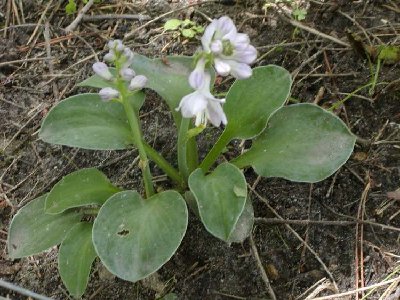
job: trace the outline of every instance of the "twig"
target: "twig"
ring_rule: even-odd
[[[300,64],[300,66],[293,71],[291,75],[292,75],[293,80],[293,82],[301,70],[311,62],[316,59],[319,55],[323,53],[323,51],[322,49],[318,51],[311,56]]]
[[[50,0],[43,12],[35,28],[26,45],[29,45],[34,38],[37,32],[42,25],[41,23],[42,23],[48,10],[50,7],[53,1],[54,0]]]
[[[43,32],[46,45],[46,52],[48,68],[50,72],[50,74],[54,74],[54,67],[51,54],[50,37],[49,22],[46,22],[45,25],[44,34]],[[59,94],[58,86],[57,85],[55,81],[53,81],[52,84],[53,92],[55,99],[57,99]]]
[[[355,280],[356,288],[363,287],[365,286],[364,281],[364,257],[363,255],[364,251],[363,247],[364,241],[364,225],[362,222],[361,224],[357,224],[356,228],[355,239],[356,237],[355,246],[355,276],[356,276]],[[371,185],[370,180],[366,185],[364,190],[362,193],[359,206],[357,215],[357,219],[363,221],[365,212],[365,205],[368,193],[370,189]],[[359,294],[357,292],[356,296],[356,300],[360,299],[359,298]]]
[[[253,236],[251,233],[250,238],[250,243],[252,250],[254,256],[257,262],[257,265],[261,273],[262,277],[263,280],[267,287],[268,292],[272,300],[276,300],[277,299],[273,290],[266,272],[261,261],[258,251],[253,238]]]
[[[36,299],[41,300],[53,300],[53,299],[33,292],[26,289],[0,279],[0,286],[6,289],[12,290],[22,295]]]
[[[11,3],[11,0],[8,0],[7,5],[5,20],[4,31],[3,37],[6,38],[7,36],[7,29],[10,22]]]
[[[285,225],[285,226],[288,230],[292,232],[293,235],[305,245],[309,251],[313,254],[315,258],[321,265],[329,277],[333,284],[335,288],[335,291],[338,292],[339,290],[336,282],[332,274],[329,270],[328,268],[318,255],[304,240],[290,225],[286,224]],[[269,203],[268,200],[263,197],[255,190],[249,185],[249,189],[263,202],[276,217],[283,220],[283,219]]]
[[[289,23],[294,26],[307,31],[313,34],[329,40],[336,43],[346,47],[349,48],[351,47],[350,44],[349,44],[338,39],[334,37],[321,32],[315,29],[305,25],[303,23],[287,18],[280,14],[279,13],[279,17],[283,20]]]
[[[348,72],[350,73],[345,73],[331,74],[321,73],[309,74],[301,73],[297,74],[297,76],[302,77],[306,77],[304,76],[311,77],[357,77],[358,74],[354,72]]]
[[[2,62],[0,63],[0,67],[6,66],[7,65],[11,65],[17,63],[23,63],[33,61],[40,61],[48,59],[49,58],[24,58],[26,59],[14,60],[15,61]]]
[[[26,123],[25,121],[25,124],[19,128],[19,129],[7,143],[3,149],[2,148],[2,152],[3,152],[9,147],[12,142],[22,131],[32,120],[36,118],[39,113],[41,113],[44,108],[45,107],[41,104],[40,104],[33,110],[37,110],[33,115],[31,118],[30,117]]]
[[[400,276],[393,279],[385,281],[362,288],[357,289],[345,292],[332,295],[314,298],[313,300],[321,300],[340,299],[345,299],[341,297],[352,295],[360,292],[365,291],[379,287],[383,286],[388,285],[396,281],[400,280]]]
[[[89,0],[86,4],[81,10],[78,14],[77,16],[71,24],[65,28],[65,30],[68,34],[69,33],[75,30],[75,29],[78,25],[82,19],[83,17],[93,4],[94,2],[94,0]]]
[[[82,17],[82,21],[86,21],[91,22],[95,21],[108,20],[120,19],[133,20],[146,21],[151,19],[152,18],[148,15],[136,14],[104,14],[100,15],[85,15]]]

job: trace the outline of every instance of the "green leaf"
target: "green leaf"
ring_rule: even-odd
[[[58,259],[58,265],[61,278],[68,290],[74,297],[79,298],[84,294],[89,278],[92,264],[97,256],[92,241],[92,223],[82,222],[77,224],[72,228],[63,241],[60,247]]]
[[[204,28],[203,26],[195,26],[191,28],[196,31],[198,33],[203,33],[205,29]]]
[[[229,237],[230,238],[226,241],[229,243],[242,243],[246,238],[250,236],[254,223],[254,211],[253,206],[251,200],[247,198],[244,209],[239,218],[236,224],[234,229]]]
[[[295,8],[297,9],[294,9],[292,13],[296,20],[301,21],[305,19],[307,14],[307,10],[305,9]]]
[[[46,198],[45,209],[46,213],[53,214],[58,214],[70,208],[91,205],[97,205],[101,206],[106,200],[114,194],[120,191],[117,187],[113,186],[106,176],[101,172],[93,167],[88,169],[82,169],[67,175],[54,186]]]
[[[184,19],[186,20],[182,21],[182,25],[183,27],[187,27],[192,25],[193,27],[195,24],[195,22],[194,22],[189,19]]]
[[[132,67],[137,74],[145,75],[148,78],[147,87],[158,93],[167,103],[173,115],[175,122],[179,128],[181,117],[181,113],[175,110],[184,96],[193,92],[193,91],[188,82],[188,76],[194,67],[193,58],[191,57],[177,56],[168,56],[162,59],[150,59],[140,55],[135,55],[133,60]]]
[[[182,36],[189,38],[193,38],[196,34],[196,32],[194,30],[190,29],[182,29],[181,32]]]
[[[179,28],[179,27],[182,23],[182,21],[178,19],[171,19],[167,21],[164,25],[164,30],[168,31],[169,30],[175,30]]]
[[[255,139],[250,150],[231,162],[239,167],[252,166],[259,175],[267,177],[281,177],[289,180],[301,182],[318,182],[331,175],[347,161],[353,150],[356,138],[338,117],[316,105],[303,103],[284,107],[275,112],[269,120],[267,129]]]
[[[65,10],[68,15],[75,13],[77,10],[77,6],[74,0],[69,0],[67,5],[65,6]]]
[[[84,87],[102,88],[109,87],[116,89],[117,89],[117,84],[113,81],[109,81],[104,79],[95,73],[94,75],[77,84],[77,86]],[[117,69],[109,67],[111,68],[108,68],[111,74],[115,76],[116,74],[116,70]]]
[[[49,143],[96,150],[115,150],[131,148],[133,143],[132,135],[130,129],[124,110],[121,104],[116,102],[103,102],[97,94],[80,94],[66,99],[60,102],[53,108],[50,111],[43,122],[38,136],[44,141]],[[132,101],[136,107],[143,103],[144,97],[144,93],[137,93],[132,96]]]
[[[60,243],[64,238],[70,229],[81,220],[83,214],[76,211],[68,211],[58,215],[52,215],[46,214],[44,208],[47,194],[33,200],[19,210],[12,220],[8,233],[8,252],[11,258],[19,258],[36,254],[48,249]]]
[[[157,194],[147,199],[143,199],[136,191],[124,191],[114,195],[106,201],[100,210],[93,227],[93,242],[98,255],[109,271],[122,279],[135,282],[147,276],[156,271],[171,258],[180,244],[186,231],[188,214],[185,202],[180,194],[174,191],[168,191]]]
[[[229,163],[223,163],[216,168],[211,174],[205,176],[200,168],[196,170],[189,176],[189,187],[196,199],[201,219],[207,230],[215,236],[225,241],[228,241],[236,225],[245,205],[247,193],[247,186],[245,178],[241,171],[236,167]]]
[[[253,69],[253,74],[250,78],[243,80],[236,80],[228,92],[224,108],[228,121],[224,134],[231,138],[248,139],[256,136],[262,132],[266,126],[268,119],[273,112],[284,104],[289,95],[292,81],[290,73],[283,68],[273,65],[258,67]]]

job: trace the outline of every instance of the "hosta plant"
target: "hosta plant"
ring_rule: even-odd
[[[298,182],[318,182],[328,177],[347,161],[353,149],[355,137],[338,117],[314,104],[285,105],[289,95],[292,81],[289,73],[281,67],[273,65],[261,66],[253,69],[249,66],[255,61],[257,53],[246,34],[238,32],[232,21],[227,17],[221,17],[208,25],[201,40],[201,49],[191,57],[174,56],[161,59],[152,59],[133,53],[118,40],[110,41],[104,61],[93,64],[94,75],[82,82],[79,86],[101,89],[96,93],[79,94],[63,100],[50,110],[42,124],[39,135],[43,141],[53,144],[97,150],[136,149],[140,159],[138,165],[142,173],[143,189],[127,190],[114,184],[101,172],[94,168],[82,169],[67,175],[48,192],[20,209],[11,222],[8,237],[8,253],[14,259],[39,253],[60,243],[58,261],[61,278],[71,295],[81,297],[85,290],[93,261],[98,257],[103,265],[112,273],[125,280],[135,282],[155,272],[174,255],[185,234],[188,221],[188,206],[198,216],[210,234],[228,243],[241,242],[249,236],[253,223],[253,210],[243,169],[252,167],[257,174],[267,177],[279,177]],[[145,99],[143,88],[154,90],[167,102],[177,129],[177,161],[169,162],[143,138],[140,121],[138,116]],[[217,127],[223,126],[223,131],[211,149],[198,149],[196,139],[208,124]],[[234,139],[252,140],[251,148],[227,162],[219,159],[226,146]],[[171,180],[172,190],[155,192],[150,161],[156,164]],[[216,77],[232,75],[236,80],[223,98],[214,97],[213,88]],[[198,150],[206,156],[199,161]]]

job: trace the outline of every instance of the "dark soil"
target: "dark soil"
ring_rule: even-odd
[[[74,85],[91,74],[91,66],[94,61],[93,51],[102,51],[107,38],[123,38],[124,34],[142,25],[147,21],[118,20],[82,21],[75,35],[62,31],[74,18],[65,14],[63,8],[67,1],[53,1],[46,10],[49,1],[23,1],[7,0],[0,3],[0,23],[4,29],[0,32],[0,206],[0,278],[41,294],[57,299],[69,299],[57,271],[57,248],[40,255],[12,261],[7,257],[6,242],[9,222],[20,207],[51,188],[61,177],[82,167],[97,167],[122,188],[142,190],[139,167],[132,164],[136,151],[89,151],[46,144],[38,139],[37,131],[46,112],[60,100],[84,90]],[[256,218],[276,218],[261,197],[286,220],[342,221],[347,223],[334,225],[327,223],[290,225],[308,244],[330,271],[341,292],[383,282],[389,274],[398,277],[400,216],[398,199],[390,199],[386,194],[400,188],[400,69],[398,61],[382,65],[375,90],[371,95],[366,87],[357,92],[335,111],[359,138],[351,159],[337,173],[324,181],[313,185],[272,178],[258,180],[253,170],[246,170],[247,181],[256,189],[252,197]],[[199,41],[176,38],[161,31],[164,21],[171,17],[190,17],[200,24],[207,24],[204,15],[214,18],[228,14],[258,48],[260,58],[255,65],[277,64],[286,68],[295,75],[292,101],[313,102],[328,108],[371,80],[371,66],[351,46],[347,47],[304,29],[294,27],[273,7],[266,14],[262,8],[266,1],[232,0],[198,5],[175,12],[140,29],[128,43],[134,51],[150,56],[193,54]],[[154,276],[137,283],[126,282],[112,276],[96,261],[84,299],[154,299],[173,292],[180,299],[270,299],[249,241],[230,246],[209,235],[195,216],[191,214],[187,233],[177,253]],[[254,241],[262,262],[278,299],[310,299],[334,293],[332,282],[320,262],[284,224],[273,224],[257,219],[253,233]],[[306,1],[307,15],[302,24],[349,44],[348,31],[358,36],[365,45],[400,45],[400,5],[395,1],[332,1]],[[170,162],[176,159],[174,146],[176,137],[170,114],[157,96],[150,93],[141,112],[146,137]],[[144,14],[153,19],[164,13],[185,6],[184,1],[134,1],[125,5],[120,1],[105,1],[92,7],[88,14]],[[51,52],[54,71],[50,71],[46,59],[42,14],[50,24]],[[213,144],[213,130],[207,129],[202,138],[203,148]],[[375,290],[366,299],[379,299],[388,288],[389,283]],[[0,287],[0,296],[21,299],[26,297]],[[400,278],[384,299],[398,299],[395,294]],[[350,296],[339,296],[335,299],[356,299],[355,293]],[[361,265],[364,271],[356,282],[357,270]],[[370,222],[362,225],[353,221],[362,219]],[[169,185],[161,176],[160,187]],[[163,175],[159,169],[154,168],[154,175]],[[240,140],[231,147],[238,147]]]

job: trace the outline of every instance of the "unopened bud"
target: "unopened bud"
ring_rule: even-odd
[[[119,97],[119,92],[116,90],[110,87],[108,87],[101,89],[99,92],[99,96],[101,97],[102,101],[106,102]]]
[[[135,75],[135,72],[130,68],[123,68],[120,70],[120,74],[122,78],[126,81],[131,81]]]
[[[114,50],[120,52],[122,52],[124,50],[125,46],[123,45],[122,41],[117,39],[118,40],[112,40],[108,42],[108,47],[110,50]]]
[[[102,78],[106,80],[110,80],[114,77],[113,76],[110,72],[107,65],[105,63],[101,62],[97,62],[93,64],[92,68],[95,73]]]
[[[110,52],[105,55],[103,59],[105,60],[103,61],[109,62],[110,62],[110,63],[115,61],[116,57],[114,51],[110,50]]]
[[[137,75],[139,76],[135,76],[131,81],[129,87],[130,90],[138,90],[144,88],[147,82],[147,77],[146,77],[143,75]]]

